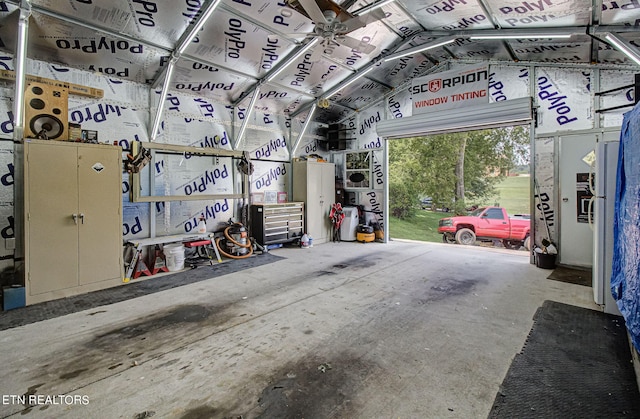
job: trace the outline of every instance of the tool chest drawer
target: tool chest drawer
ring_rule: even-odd
[[[289,203],[271,204],[257,204],[251,205],[251,233],[254,238],[259,244],[264,245],[291,242],[296,240],[304,234],[304,203],[300,202],[287,202]]]

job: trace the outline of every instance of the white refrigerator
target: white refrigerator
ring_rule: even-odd
[[[596,146],[595,173],[593,193],[594,229],[594,257],[592,270],[594,299],[596,303],[603,306],[604,312],[612,314],[621,315],[611,293],[610,284],[612,268],[613,246],[613,234],[615,199],[617,167],[618,160],[619,140],[617,141],[606,141],[598,142]]]

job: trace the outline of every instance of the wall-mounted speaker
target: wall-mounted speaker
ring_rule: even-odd
[[[25,130],[25,136],[28,138],[35,138],[57,140],[69,140],[68,127],[68,90],[64,88],[35,82],[29,82],[25,91],[25,97],[24,101],[25,105],[25,120],[24,124]]]

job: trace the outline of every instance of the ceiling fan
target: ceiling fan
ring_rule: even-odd
[[[316,48],[312,54],[311,61],[317,61],[322,53],[330,52],[334,45],[339,44],[362,53],[369,54],[376,50],[376,46],[347,35],[351,32],[365,26],[373,21],[384,18],[385,14],[378,9],[373,10],[357,15],[352,14],[331,0],[287,0],[287,4],[292,8],[311,19],[315,25],[313,35],[322,38],[322,44],[325,48]]]

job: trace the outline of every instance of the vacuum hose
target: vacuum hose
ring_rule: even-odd
[[[224,232],[225,240],[240,248],[248,249],[246,253],[240,254],[235,255],[224,250],[225,246],[221,245],[221,238],[216,238],[215,242],[221,254],[222,254],[226,257],[234,259],[242,259],[250,257],[253,253],[253,247],[250,239],[246,238],[246,243],[242,243],[234,239],[229,232],[232,228],[239,228],[244,229],[244,226],[240,223],[234,223],[225,228]]]

